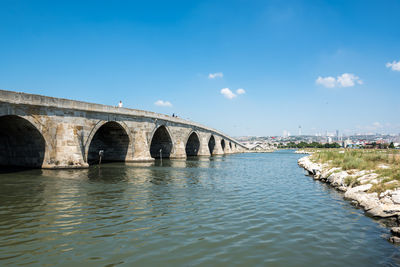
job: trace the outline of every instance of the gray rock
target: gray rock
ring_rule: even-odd
[[[392,199],[392,201],[396,204],[400,204],[400,192],[398,191],[396,191],[394,195],[393,193],[391,197]]]
[[[400,227],[392,227],[391,230],[392,235],[399,236],[400,236]]]
[[[390,242],[395,243],[400,243],[400,237],[395,236],[391,236],[389,239]]]
[[[343,172],[335,173],[331,174],[328,178],[327,176],[327,181],[331,183],[332,186],[336,187],[345,186],[345,182],[344,184],[345,179],[348,175],[345,171],[341,171]]]
[[[346,178],[350,176],[346,171],[334,172],[339,168],[330,168],[328,164],[318,164],[311,161],[309,156],[298,159],[298,164],[310,173],[314,179],[329,182],[334,187],[341,191],[345,191],[345,197],[364,209],[366,213],[374,217],[380,217],[384,218],[400,216],[400,190],[394,191],[389,190],[379,195],[376,193],[371,193],[367,192],[372,188],[374,182],[378,182],[377,177],[378,175],[369,171],[360,171],[355,174],[356,176],[363,175],[358,180],[362,184],[353,188],[348,187],[345,183]]]

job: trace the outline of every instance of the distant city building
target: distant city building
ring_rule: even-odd
[[[351,148],[381,148],[387,147],[392,143],[398,149],[400,142],[400,136],[393,136],[389,134],[383,135],[384,134],[374,135],[363,134],[345,135],[339,132],[339,139],[336,135],[336,132],[330,133],[328,131],[328,136],[319,135],[318,133],[315,135],[305,135],[297,136],[299,135],[290,136],[289,132],[286,129],[283,136],[244,136],[236,138],[243,144],[251,148],[258,145],[267,150],[272,150],[279,146],[285,146],[289,144],[298,144],[302,142],[310,144],[314,142],[321,144],[332,143],[338,142],[341,146]]]
[[[345,140],[343,143],[343,147],[345,148],[353,144],[353,142],[349,139]]]
[[[290,136],[290,132],[286,130],[284,130],[283,133],[283,137],[285,138]]]

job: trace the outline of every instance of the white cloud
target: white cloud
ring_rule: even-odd
[[[237,95],[232,92],[229,88],[225,88],[221,89],[220,93],[225,97],[229,99],[232,99],[236,97]]]
[[[247,92],[242,88],[240,88],[236,90],[236,93],[239,95],[244,94]]]
[[[222,72],[219,72],[215,73],[210,73],[208,76],[209,79],[221,78],[223,77],[223,73]]]
[[[386,62],[386,67],[389,68],[390,68],[394,71],[400,71],[400,61],[396,62],[396,61],[391,62],[393,63],[388,62],[387,64]]]
[[[336,81],[336,79],[335,78],[330,76],[326,77],[323,77],[319,76],[316,81],[316,84],[321,85],[328,88],[332,88],[335,87]]]
[[[156,106],[168,107],[172,107],[172,104],[168,101],[159,100],[154,103]]]
[[[357,76],[353,74],[349,73],[344,73],[336,78],[331,76],[325,77],[323,77],[319,76],[316,81],[316,84],[321,85],[327,88],[342,87],[351,87],[357,84],[363,84],[363,81]]]
[[[356,83],[359,84],[363,84],[363,82],[359,77],[349,73],[345,73],[340,76],[337,77],[337,82],[340,87],[351,87],[355,85]]]

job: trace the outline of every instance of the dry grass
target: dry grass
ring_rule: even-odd
[[[377,192],[379,194],[386,191],[387,190],[392,190],[400,187],[400,183],[397,181],[394,183],[382,183],[374,184],[368,192],[372,193],[373,192]]]
[[[347,176],[345,179],[345,184],[348,186],[352,187],[360,185],[360,183],[358,179],[359,178],[361,177],[359,176]]]
[[[311,159],[316,162],[329,164],[332,167],[338,167],[351,173],[355,170],[369,170],[378,174],[382,181],[378,184],[373,186],[371,190],[373,192],[382,192],[382,190],[392,189],[400,186],[400,150],[383,150],[373,149],[369,150],[339,149],[326,149],[316,151],[312,154]],[[346,184],[352,186],[357,185],[357,178],[353,177],[346,180]],[[387,183],[392,181],[396,181],[396,183]]]

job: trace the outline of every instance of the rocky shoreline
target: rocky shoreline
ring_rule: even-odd
[[[306,150],[297,150],[293,152],[296,154],[312,154],[314,153]]]
[[[389,227],[393,227],[391,229],[392,236],[388,240],[394,243],[400,243],[400,229],[399,225],[400,215],[400,189],[390,190],[380,193],[369,191],[373,185],[378,183],[380,179],[377,174],[371,171],[360,171],[356,170],[348,171],[344,171],[340,168],[333,168],[326,164],[315,163],[311,161],[310,156],[299,158],[298,165],[302,167],[316,180],[328,183],[338,190],[344,192],[344,198],[349,200],[355,205],[363,208],[367,215],[379,219],[384,219],[384,224]]]

